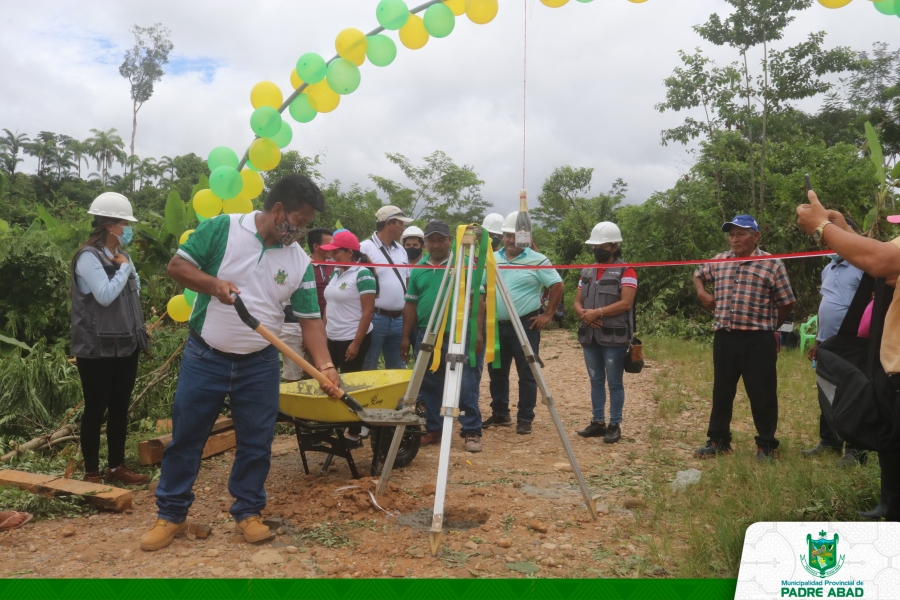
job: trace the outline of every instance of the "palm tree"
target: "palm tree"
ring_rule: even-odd
[[[137,155],[131,154],[125,159],[124,164],[126,168],[126,172],[130,180],[130,187],[131,191],[134,191],[135,169],[140,167],[141,159]]]
[[[149,158],[142,160],[139,166],[140,179],[141,189],[146,181],[150,181],[159,174],[159,173],[155,158],[150,157]]]
[[[64,146],[60,149],[57,150],[55,154],[54,161],[57,171],[57,177],[61,179],[64,174],[67,176],[70,174],[70,170],[75,167],[75,163],[72,160],[74,154],[70,146]]]
[[[23,145],[25,153],[38,159],[38,175],[42,175],[44,171],[49,165],[53,163],[57,150],[55,140],[51,141],[36,138],[34,141]]]
[[[167,156],[163,156],[157,163],[157,170],[160,176],[164,176],[167,172],[171,175],[169,180],[170,182],[174,180],[174,176],[176,172],[176,167],[173,159]]]
[[[3,129],[5,135],[0,138],[0,145],[7,146],[11,159],[3,160],[11,176],[14,176],[16,167],[19,162],[24,162],[18,156],[20,149],[31,140],[24,134],[18,134],[17,130],[15,134],[6,129]]]
[[[83,161],[88,168],[90,164],[89,160],[90,146],[89,140],[82,141],[74,140],[67,146],[72,152],[72,157],[74,160],[74,164],[77,170],[77,174],[79,179],[81,178],[81,164]]]
[[[124,165],[126,159],[126,155],[124,151],[124,143],[114,127],[106,131],[94,129],[89,130],[95,135],[89,139],[91,156],[96,160],[98,167],[102,172],[102,177],[105,186],[109,180],[109,171],[114,161]]]

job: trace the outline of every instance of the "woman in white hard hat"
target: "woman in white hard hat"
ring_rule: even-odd
[[[574,301],[574,312],[582,322],[578,331],[578,338],[583,348],[586,365],[591,383],[592,419],[587,427],[577,432],[580,437],[603,437],[606,443],[617,443],[621,437],[621,424],[625,397],[623,381],[625,357],[634,333],[633,303],[637,289],[637,275],[633,268],[616,268],[612,265],[623,263],[621,248],[622,237],[619,228],[612,222],[602,222],[593,227],[591,238],[584,243],[592,246],[598,267],[583,269]],[[605,417],[606,391],[607,382],[609,387],[610,418],[608,426]]]
[[[409,264],[415,264],[421,257],[424,247],[424,232],[418,226],[410,226],[405,229],[400,241],[406,252],[409,260]]]
[[[94,215],[93,231],[73,258],[72,306],[71,312],[72,334],[72,352],[76,359],[84,395],[84,413],[81,426],[81,443],[85,469],[84,480],[100,484],[102,478],[99,466],[100,431],[105,415],[107,419],[108,466],[105,477],[107,483],[119,482],[128,485],[146,484],[151,480],[148,476],[132,472],[125,464],[125,446],[128,421],[128,409],[136,378],[139,351],[149,348],[149,339],[145,328],[139,295],[140,283],[133,262],[123,249],[132,239],[131,223],[136,221],[130,201],[120,194],[109,192],[100,195],[92,202],[88,214]]]

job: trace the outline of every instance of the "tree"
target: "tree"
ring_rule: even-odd
[[[160,23],[145,28],[135,25],[132,31],[135,39],[135,45],[126,52],[124,61],[119,69],[120,75],[129,81],[131,88],[131,98],[133,102],[133,127],[130,148],[130,155],[134,155],[134,151],[138,112],[146,101],[150,99],[154,91],[154,84],[160,81],[165,72],[162,67],[168,63],[168,56],[174,46],[169,38],[171,31]]]
[[[167,156],[163,156],[157,163],[157,167],[159,176],[164,177],[166,173],[170,173],[170,177],[169,181],[172,181],[174,178],[176,168],[172,158]]]
[[[41,131],[33,141],[23,146],[25,153],[38,159],[38,167],[37,171],[38,175],[43,175],[45,171],[50,165],[54,164],[54,160],[57,153],[56,135],[51,132]]]
[[[4,136],[0,138],[0,146],[5,146],[8,150],[9,158],[4,160],[4,165],[11,176],[14,176],[17,164],[23,160],[18,158],[19,152],[30,140],[26,134],[18,134],[17,130],[14,134],[7,129],[3,129]]]
[[[88,141],[73,140],[68,144],[68,148],[71,150],[74,161],[74,165],[77,171],[77,175],[80,180],[81,177],[81,163],[83,162],[86,167],[90,165],[89,159],[90,157],[90,145]]]
[[[106,131],[95,129],[89,130],[95,135],[89,139],[91,156],[96,160],[98,170],[101,170],[103,182],[105,186],[109,180],[109,171],[114,161],[124,165],[126,158],[124,147],[124,143],[114,127]]]
[[[400,168],[403,173],[413,184],[411,188],[387,178],[370,174],[378,189],[387,195],[390,203],[396,205],[415,220],[425,220],[442,219],[452,222],[462,223],[481,222],[489,205],[483,198],[480,191],[484,181],[479,178],[470,165],[457,166],[443,151],[436,151],[424,158],[424,165],[414,166],[409,159],[398,153],[386,153],[388,160]]]
[[[864,52],[858,52],[859,68],[849,79],[849,89],[848,98],[850,106],[863,114],[861,121],[870,121],[879,132],[886,156],[900,154],[900,50],[891,51],[885,43],[875,42],[871,54]]]

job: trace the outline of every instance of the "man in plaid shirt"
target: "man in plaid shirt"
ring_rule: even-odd
[[[698,296],[704,307],[715,312],[713,401],[708,432],[708,444],[695,452],[699,458],[713,458],[719,453],[732,451],[730,426],[737,383],[743,377],[756,429],[757,459],[764,462],[773,460],[778,441],[775,437],[778,416],[776,360],[779,348],[776,336],[779,328],[790,313],[795,300],[784,265],[780,260],[755,260],[744,262],[707,263],[696,270],[693,279]],[[740,215],[721,227],[728,235],[731,251],[719,254],[714,259],[767,256],[757,245],[760,235],[757,222],[750,215]],[[714,284],[714,293],[710,294],[705,288],[708,283]]]

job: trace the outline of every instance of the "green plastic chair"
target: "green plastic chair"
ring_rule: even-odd
[[[817,315],[813,315],[806,323],[801,324],[799,328],[800,344],[800,348],[801,352],[805,352],[807,348],[807,342],[811,348],[814,344],[817,333],[818,322]]]

